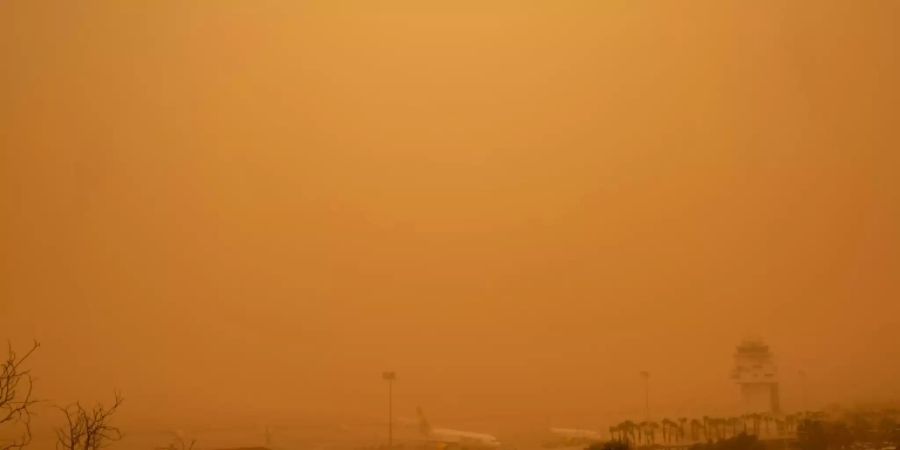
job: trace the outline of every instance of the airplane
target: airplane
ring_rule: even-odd
[[[456,450],[488,450],[500,448],[501,444],[499,440],[494,436],[489,434],[440,428],[434,428],[430,425],[420,407],[417,410],[420,431],[425,435],[427,441],[438,445],[441,449]]]
[[[602,437],[600,433],[595,431],[589,430],[565,428],[551,428],[550,431],[554,439],[543,446],[548,447],[565,447],[589,445],[598,442],[602,441]]]

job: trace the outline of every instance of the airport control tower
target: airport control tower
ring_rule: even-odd
[[[740,386],[744,412],[749,413],[778,413],[780,409],[779,388],[777,377],[777,371],[769,346],[759,339],[747,339],[737,346],[734,356],[735,363],[731,378]]]

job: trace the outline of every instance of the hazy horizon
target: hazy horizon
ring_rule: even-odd
[[[734,347],[747,336],[761,336],[772,348],[779,367],[785,409],[803,408],[801,371],[806,372],[807,407],[900,400],[900,162],[897,3],[885,1],[755,2],[466,2],[426,6],[417,2],[222,2],[6,1],[0,9],[0,216],[0,336],[21,349],[37,338],[43,345],[32,362],[38,396],[56,403],[108,401],[114,388],[124,392],[124,422],[171,424],[297,418],[369,423],[385,417],[384,369],[396,371],[395,412],[410,417],[421,404],[438,423],[542,423],[594,427],[595,417],[644,414],[640,370],[651,372],[651,409],[655,415],[695,415],[733,409],[740,399],[729,374]]]

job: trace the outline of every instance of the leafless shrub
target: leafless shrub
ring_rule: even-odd
[[[103,448],[111,442],[121,439],[122,435],[120,430],[110,424],[111,418],[123,401],[122,395],[116,391],[114,403],[109,408],[99,403],[90,408],[86,408],[79,403],[59,408],[66,418],[65,426],[57,428],[57,450],[97,450]]]
[[[33,380],[29,369],[25,369],[23,365],[34,352],[41,346],[36,340],[30,349],[23,355],[19,356],[9,343],[7,356],[0,367],[0,425],[14,428],[10,433],[12,438],[0,439],[0,450],[9,450],[25,448],[31,441],[31,407],[38,401],[32,396]],[[21,426],[20,430],[14,429]]]

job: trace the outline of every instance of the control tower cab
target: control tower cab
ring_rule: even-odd
[[[745,413],[771,413],[776,414],[780,412],[779,387],[776,367],[769,346],[759,339],[747,339],[737,346],[734,356],[734,368],[732,372],[732,379],[740,386],[743,408]]]

